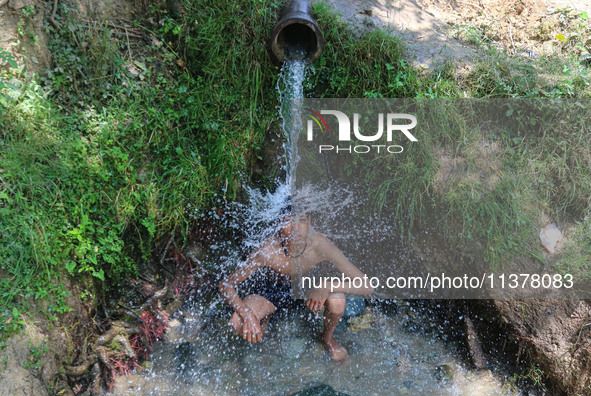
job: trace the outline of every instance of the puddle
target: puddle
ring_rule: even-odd
[[[117,378],[112,393],[119,395],[289,395],[322,384],[332,387],[335,391],[351,395],[416,394],[443,395],[516,395],[519,391],[503,383],[502,376],[487,370],[478,371],[467,368],[456,350],[437,337],[435,333],[428,334],[410,331],[402,325],[402,315],[387,314],[374,312],[368,325],[354,332],[343,319],[335,332],[336,338],[348,349],[349,357],[344,363],[334,363],[319,341],[322,323],[322,317],[301,308],[294,312],[277,314],[271,319],[269,330],[261,343],[250,344],[229,332],[222,317],[200,332],[201,322],[188,315],[189,321],[198,322],[196,326],[185,322],[169,332],[168,339],[157,346],[147,366],[152,368],[127,376]]]

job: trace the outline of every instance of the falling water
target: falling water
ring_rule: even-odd
[[[277,85],[280,102],[280,114],[283,136],[284,134],[284,147],[285,157],[284,165],[286,173],[286,184],[293,188],[295,187],[295,171],[298,161],[297,142],[302,126],[302,103],[304,96],[304,83],[307,67],[307,61],[297,58],[288,60],[283,65],[279,77]]]

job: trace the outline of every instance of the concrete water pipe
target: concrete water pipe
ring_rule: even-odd
[[[270,39],[270,51],[274,62],[281,65],[287,58],[306,59],[310,64],[319,56],[322,50],[324,42],[322,32],[315,20],[312,18],[309,12],[309,1],[305,0],[292,0],[286,7],[282,17],[273,30]]]

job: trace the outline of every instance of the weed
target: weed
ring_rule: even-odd
[[[43,342],[43,346],[35,347],[29,341],[28,346],[30,349],[29,355],[27,360],[24,364],[23,367],[28,369],[37,370],[41,369],[42,365],[41,358],[45,352],[49,350],[47,346]]]
[[[537,388],[544,388],[543,380],[544,376],[544,372],[538,367],[532,364],[531,366],[524,370],[519,374],[514,374],[514,381],[528,384]]]
[[[21,92],[3,108],[4,114],[0,121],[0,238],[7,243],[0,244],[0,307],[0,340],[20,328],[20,312],[28,310],[28,299],[49,299],[46,315],[51,322],[67,309],[60,280],[65,274],[84,284],[87,296],[116,289],[119,282],[136,273],[137,262],[148,260],[156,239],[175,230],[186,234],[197,215],[213,202],[217,192],[231,198],[236,197],[239,178],[249,176],[249,166],[268,126],[275,117],[275,79],[263,44],[251,47],[246,41],[263,43],[269,21],[276,17],[268,2],[254,8],[244,2],[239,10],[230,11],[222,4],[211,2],[191,6],[191,20],[179,23],[166,19],[162,28],[148,26],[143,31],[158,37],[157,41],[168,43],[183,37],[177,53],[167,44],[146,56],[110,27],[77,21],[62,5],[56,19],[68,27],[52,33],[50,45],[55,64],[40,79],[41,84],[31,81],[23,85]],[[210,41],[210,35],[221,21],[210,14],[213,9],[235,21],[235,34],[217,33],[219,41]],[[200,60],[192,64],[180,58],[179,52]],[[13,57],[2,58],[13,67]]]
[[[2,114],[3,108],[6,104],[8,99],[9,101],[11,97],[2,92],[6,89],[10,89],[18,92],[18,88],[6,80],[6,73],[0,73],[0,107],[0,114]],[[17,69],[18,65],[17,66],[16,58],[9,52],[0,47],[0,68],[6,64],[12,69]]]
[[[21,17],[17,25],[17,31],[18,35],[22,38],[28,38],[33,44],[37,42],[39,38],[32,26],[33,26],[32,18],[36,11],[34,5],[29,5],[21,8]]]
[[[479,27],[471,25],[460,25],[458,24],[453,26],[450,32],[452,36],[460,40],[462,40],[477,47],[485,46],[486,44],[490,43],[490,39],[487,31],[489,26],[483,25]]]

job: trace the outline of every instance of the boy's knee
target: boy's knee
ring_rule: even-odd
[[[328,296],[330,297],[326,301],[326,307],[331,313],[342,316],[344,314],[346,305],[346,299],[343,293],[334,293]]]

